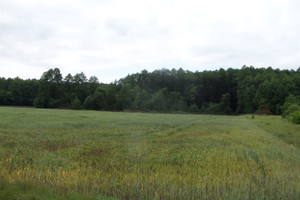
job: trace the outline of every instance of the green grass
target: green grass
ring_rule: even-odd
[[[300,125],[292,125],[289,121],[278,116],[265,116],[261,115],[261,116],[258,115],[254,117],[253,123],[254,123],[267,132],[276,136],[281,140],[289,144],[291,144],[299,148],[300,148]],[[249,118],[250,120],[250,116],[246,116]]]
[[[60,199],[85,200],[89,199],[90,200],[113,200],[113,198],[105,198],[98,195],[90,195],[75,193],[73,192],[57,193],[49,188],[43,187],[39,185],[34,185],[28,182],[18,183],[6,183],[2,180],[0,183],[0,199],[3,200],[35,200],[40,199],[45,200]]]
[[[100,199],[104,196],[113,197],[119,199],[300,199],[300,172],[299,125],[294,125],[276,116],[255,116],[255,120],[248,116],[223,116],[180,114],[158,114],[111,112],[55,110],[20,108],[0,108],[0,199],[7,198],[13,195],[25,195],[26,199]]]

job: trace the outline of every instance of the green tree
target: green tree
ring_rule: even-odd
[[[13,97],[10,91],[8,91],[0,89],[0,105],[11,105],[13,101]]]
[[[139,110],[146,111],[147,109],[147,103],[146,103],[150,98],[150,96],[145,89],[142,89],[138,87],[137,86],[134,90],[135,97],[133,102],[132,107],[135,110]]]
[[[89,89],[90,93],[94,93],[96,89],[100,86],[98,78],[95,76],[91,76],[89,79],[88,84],[89,82]]]
[[[40,83],[38,92],[37,96],[34,101],[34,105],[37,107],[43,107],[47,108],[52,107],[50,108],[60,107],[61,105],[61,101],[63,98],[62,81],[62,76],[59,69],[55,68],[56,69],[51,69],[46,72],[44,72],[40,80]]]
[[[87,82],[88,81],[87,78],[83,72],[79,73],[78,73],[73,76],[73,92],[81,102],[84,102],[88,95],[89,96],[91,94],[89,88],[89,86]]]
[[[107,107],[106,96],[106,91],[103,87],[99,86],[94,93],[94,94],[89,95],[85,100],[84,102],[84,106],[86,109],[97,110],[103,110]]]
[[[76,97],[72,100],[71,104],[71,108],[74,110],[77,110],[82,109],[82,104],[80,100]]]
[[[231,114],[232,112],[230,105],[230,98],[231,98],[229,93],[225,93],[227,94],[223,94],[219,106],[220,113],[225,114]]]
[[[124,86],[123,84],[119,92],[116,97],[117,104],[119,109],[122,110],[130,109],[135,97],[130,85],[129,84],[125,84]]]

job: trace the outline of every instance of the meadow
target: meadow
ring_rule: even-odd
[[[59,110],[26,108],[0,107],[0,199],[208,199],[300,199],[300,126],[292,124],[278,116],[255,116],[253,120],[250,115],[240,116],[229,116],[182,114],[137,113],[115,112]]]

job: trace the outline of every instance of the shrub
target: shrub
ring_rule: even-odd
[[[209,103],[209,104],[206,110],[204,110],[208,113],[213,114],[220,114],[220,108],[219,104],[215,103]]]
[[[292,104],[285,110],[284,111],[282,115],[282,117],[287,118],[289,118],[292,112],[293,113],[299,110],[300,110],[300,106],[297,104]]]
[[[259,110],[258,111],[257,109],[256,114],[263,115],[272,115],[273,114],[269,109],[265,108]]]
[[[292,123],[299,124],[300,124],[300,110],[296,111],[290,114],[290,118]]]
[[[82,105],[80,100],[76,97],[76,98],[72,100],[71,104],[71,108],[74,110],[78,110],[82,108]]]
[[[189,109],[191,113],[196,113],[200,111],[197,105],[198,104],[192,104]]]
[[[293,108],[294,110],[294,111],[300,108],[296,108],[298,107],[297,106],[299,107],[299,102],[295,96],[291,95],[290,96],[286,98],[284,105],[281,107],[282,115],[283,118],[287,118],[288,115],[292,112],[293,112]]]
[[[90,95],[85,99],[84,104],[84,108],[90,110],[96,109],[95,110],[97,109],[97,106],[93,97],[93,95]]]

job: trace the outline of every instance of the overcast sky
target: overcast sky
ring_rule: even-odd
[[[300,0],[153,0],[149,1],[137,0],[0,0],[0,77],[40,78],[43,72],[51,68],[58,67],[64,77],[69,73],[74,74],[83,72],[89,77],[93,75],[97,76],[101,82],[111,82],[132,73],[139,72],[144,69],[150,71],[163,68],[181,68],[193,71],[214,70],[223,67],[241,68],[243,65],[259,67],[269,67],[284,69],[297,69],[300,65]]]

